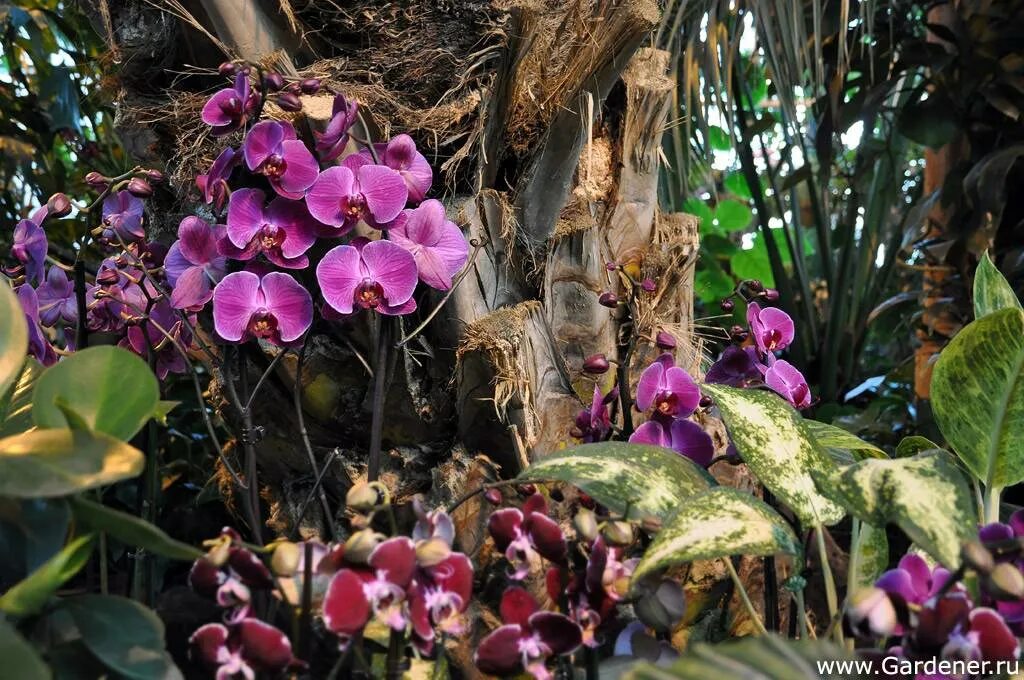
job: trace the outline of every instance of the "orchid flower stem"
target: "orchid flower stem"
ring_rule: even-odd
[[[245,485],[242,490],[243,501],[241,505],[246,515],[246,520],[250,525],[255,543],[262,544],[260,528],[260,521],[258,499],[258,483],[249,464],[255,465],[255,453],[252,445],[249,441],[252,423],[250,414],[242,409],[242,403],[237,390],[231,368],[230,357],[226,356],[222,366],[223,382],[227,389],[230,401],[238,410],[243,420],[243,444],[245,452],[243,463],[243,473],[245,477]]]
[[[763,559],[764,587],[765,627],[771,631],[778,631],[780,626],[779,617],[779,600],[776,564],[774,555],[765,555]],[[768,489],[763,488],[763,500],[771,507],[776,508],[774,496]]]
[[[766,635],[767,631],[758,615],[742,582],[734,566],[730,557],[723,558],[723,560],[745,608],[759,635]]]
[[[253,439],[255,432],[251,411],[246,407],[241,410],[244,430],[245,466],[246,479],[248,486],[249,505],[253,510],[255,524],[252,529],[256,543],[262,543],[261,521],[259,507],[259,490],[257,464],[255,446]],[[237,350],[241,393],[245,399],[249,400],[247,363],[244,348],[240,346]]]
[[[250,410],[254,401],[265,381],[286,352],[281,349],[274,357],[261,375],[257,383],[248,397],[245,407],[246,412]]]
[[[300,526],[305,514],[306,510],[318,493],[322,494],[321,485],[324,478],[335,458],[338,454],[338,450],[334,449],[328,455],[314,483],[314,486],[301,505],[296,515],[295,526],[293,530],[294,537],[297,541]],[[332,535],[338,540],[338,534],[332,518],[328,520],[332,531]],[[326,496],[324,496],[325,501],[326,503]]]
[[[313,557],[313,544],[310,540],[303,544],[304,553],[302,591],[301,596],[301,605],[299,617],[297,653],[299,659],[309,660],[312,637],[312,597],[313,575],[312,569]]]
[[[984,500],[985,520],[986,523],[996,523],[1000,521],[1000,500],[1002,488],[989,484],[986,488]]]
[[[828,556],[824,533],[824,527],[819,523],[813,530],[816,535],[817,544],[826,593],[826,597],[830,620],[834,622],[837,618],[838,608],[838,597],[834,578]],[[842,626],[835,625],[832,630],[837,643],[842,644],[843,640]]]
[[[358,141],[366,146],[375,164],[380,165],[380,159],[372,141],[367,123],[360,108],[356,112],[359,121],[363,132],[363,138]]]
[[[100,532],[98,549],[99,557],[100,594],[104,595],[108,595],[109,591],[108,566],[107,555],[107,536],[106,532]]]
[[[804,596],[804,591],[802,588],[793,592],[797,607],[797,614],[800,626],[801,639],[809,639],[810,633],[808,620]]]
[[[312,471],[316,479],[314,490],[318,495],[324,514],[324,519],[331,536],[335,540],[339,539],[336,524],[325,493],[320,483],[324,475],[319,469],[306,426],[302,404],[302,377],[306,354],[308,347],[309,335],[307,335],[300,350],[297,362],[293,395],[294,405],[301,439]],[[293,533],[297,536],[308,501],[302,506],[301,513],[296,519]],[[328,467],[325,461],[324,473]]]
[[[385,665],[385,680],[401,680],[403,674],[402,663],[404,657],[405,637],[404,631],[399,631],[392,629],[390,633],[388,650]]]
[[[596,649],[586,646],[584,649],[584,653],[586,668],[586,680],[600,680],[599,661],[599,656]]]
[[[376,364],[374,375],[372,402],[372,415],[368,464],[368,481],[372,482],[378,480],[380,473],[383,419],[387,377],[388,357],[391,343],[390,339],[391,319],[380,315],[379,318]]]
[[[75,260],[73,271],[74,281],[74,291],[76,300],[77,312],[77,319],[75,343],[75,349],[80,350],[88,347],[87,305],[86,296],[85,263],[80,260]]]

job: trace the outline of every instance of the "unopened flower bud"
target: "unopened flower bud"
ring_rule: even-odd
[[[594,375],[600,375],[606,373],[610,366],[609,362],[604,353],[600,353],[588,357],[583,363],[582,369],[586,373]]]
[[[96,283],[100,285],[113,285],[119,282],[120,278],[118,271],[116,269],[108,268],[104,268],[98,273],[95,278]]]
[[[537,493],[537,486],[531,483],[529,483],[518,486],[517,491],[520,495],[525,496],[531,496]]]
[[[273,92],[279,91],[285,87],[285,80],[281,74],[276,72],[269,72],[264,75],[264,80],[267,90]]]
[[[743,327],[739,325],[733,325],[730,330],[730,336],[734,342],[742,342],[746,340],[749,334],[747,330]]]
[[[321,80],[314,78],[306,79],[300,82],[300,88],[303,93],[309,95],[315,94],[320,90],[321,84]]]
[[[452,551],[450,546],[447,542],[440,538],[433,538],[417,542],[415,549],[416,560],[419,565],[429,568],[439,564],[450,556]]]
[[[101,191],[107,188],[109,183],[109,179],[98,172],[94,171],[90,171],[84,178],[84,181],[92,188]]]
[[[674,350],[677,346],[677,340],[674,336],[664,331],[660,331],[656,334],[655,343],[658,348],[667,351]]]
[[[134,177],[129,180],[126,189],[133,195],[139,198],[147,198],[153,195],[153,189],[149,182],[145,179],[140,177]]]
[[[724,454],[726,462],[732,465],[738,465],[742,463],[742,458],[734,443],[730,442],[726,449],[725,454]]]
[[[293,575],[297,570],[301,557],[302,549],[298,544],[288,541],[282,541],[276,545],[271,560],[271,568],[274,574],[281,577],[288,577]]]
[[[965,543],[961,550],[961,558],[965,565],[979,574],[982,575],[988,574],[994,567],[994,559],[992,553],[982,544],[979,541],[976,540]]]
[[[151,183],[155,184],[159,184],[165,181],[165,177],[164,173],[158,170],[154,169],[147,169],[143,171],[147,180]]]
[[[277,102],[281,109],[291,112],[296,112],[302,110],[302,102],[296,94],[289,92],[283,92],[279,94],[278,93]]]
[[[607,262],[605,266],[607,271],[616,271],[619,267],[618,263],[612,262]]]
[[[579,509],[573,519],[574,526],[580,539],[590,542],[596,539],[599,533],[599,528],[595,513],[591,510],[584,507]]]
[[[778,290],[771,288],[764,290],[762,296],[768,301],[773,302],[778,300],[780,296]]]
[[[1012,601],[1024,598],[1024,577],[1018,568],[1011,563],[1005,562],[996,565],[988,575],[985,581],[985,591],[996,600],[1005,601]]]
[[[725,312],[731,312],[735,309],[735,304],[732,299],[727,298],[722,300],[720,304],[720,308]]]
[[[232,77],[236,75],[238,70],[238,66],[234,63],[229,61],[221,63],[218,68],[218,73],[223,76],[228,77]]]
[[[861,637],[887,637],[892,634],[898,623],[898,616],[892,601],[886,592],[876,587],[861,589],[851,597],[847,609],[847,620],[853,632]]]
[[[706,409],[711,407],[714,403],[712,399],[707,395],[703,395],[699,402],[699,407]]]
[[[490,488],[485,491],[484,496],[485,500],[489,503],[496,506],[501,505],[503,498],[501,491],[496,488]]]
[[[611,545],[618,546],[624,546],[632,543],[634,536],[633,526],[628,521],[607,521],[602,528],[601,532],[606,541]]]
[[[746,285],[749,290],[755,293],[760,293],[764,291],[764,287],[763,283],[759,280],[755,279],[750,280],[746,281]]]
[[[69,198],[63,193],[56,193],[49,198],[47,204],[48,214],[53,217],[60,218],[67,216],[71,212],[72,206]]]
[[[635,604],[635,610],[639,619],[646,625],[660,633],[666,633],[672,630],[682,618],[685,612],[685,594],[680,585],[674,581],[665,580],[660,583],[656,589],[644,593]]]
[[[350,507],[359,512],[370,512],[382,503],[383,499],[379,489],[373,485],[365,482],[359,482],[350,488],[346,496],[346,504]]]
[[[645,291],[649,293],[654,293],[657,289],[657,284],[653,279],[649,278],[645,278],[641,283],[641,288]]]
[[[293,94],[297,96],[301,93],[301,85],[297,82],[294,81],[285,86],[284,91]]]
[[[371,529],[364,529],[353,534],[345,543],[345,559],[356,564],[365,564],[368,560],[371,553],[381,541],[381,535],[375,532]]]
[[[592,510],[596,507],[596,503],[592,497],[584,492],[580,491],[578,495],[578,500],[580,505],[585,508]]]
[[[609,308],[616,308],[618,304],[618,298],[616,294],[612,292],[604,292],[599,297],[599,304]]]

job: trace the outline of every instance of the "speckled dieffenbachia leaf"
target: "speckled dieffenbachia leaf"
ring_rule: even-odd
[[[847,465],[866,458],[888,458],[886,452],[872,444],[841,428],[825,423],[809,419],[804,419],[803,424],[820,446],[824,448],[836,463],[840,465]]]
[[[778,553],[798,554],[801,550],[800,543],[787,522],[772,508],[750,494],[731,487],[714,487],[695,497],[687,499],[678,512],[666,521],[633,573],[634,582],[652,572],[692,561],[737,555],[772,555]]]
[[[951,455],[943,450],[923,452],[913,457],[890,460],[866,460],[833,473],[823,485],[859,519],[876,527],[883,527],[889,523],[897,524],[920,548],[944,565],[952,569],[958,565],[960,546],[968,538],[975,534],[978,520],[971,490],[965,477]]]
[[[992,261],[986,251],[981,258],[976,271],[973,290],[974,309],[976,318],[980,318],[998,310],[1012,308],[1021,309],[1021,304],[1008,282]]]
[[[931,385],[931,399],[935,417],[945,438],[970,471],[989,488],[1001,488],[1024,481],[1024,311],[1017,309],[1003,309],[980,318],[964,327],[941,353],[934,369]]]
[[[877,579],[889,567],[888,541],[884,526],[879,528],[869,524],[861,522],[859,527],[856,544],[852,546],[849,567],[851,571],[851,583],[853,587],[860,588],[872,586]]]
[[[844,509],[819,492],[810,470],[829,471],[836,469],[835,464],[823,447],[819,445],[796,410],[775,394],[766,391],[705,384],[701,389],[713,398],[731,437],[743,460],[765,486],[797,515],[805,526],[836,524],[845,514]]]
[[[666,448],[621,442],[604,442],[576,446],[555,453],[533,464],[518,476],[525,480],[548,481],[563,481],[573,484],[613,511],[621,513],[629,507],[631,517],[656,516],[664,520],[677,510],[681,503],[716,484],[714,480],[705,470],[688,459]]]

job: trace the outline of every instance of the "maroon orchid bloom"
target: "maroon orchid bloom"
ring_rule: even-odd
[[[347,315],[362,309],[371,309],[385,315],[404,315],[416,310],[416,301],[412,297],[417,284],[417,268],[413,256],[401,246],[389,240],[369,241],[363,238],[357,238],[349,245],[338,246],[328,252],[317,266],[316,275],[326,302],[338,314]]]
[[[216,667],[216,680],[227,680],[241,676],[248,680],[255,680],[257,674],[270,674],[276,676],[294,663],[290,641],[280,630],[255,618],[244,618],[228,626],[218,623],[202,625],[190,638],[193,656],[210,667]]]
[[[55,265],[48,270],[46,279],[36,290],[39,306],[39,317],[42,325],[52,327],[62,323],[67,326],[75,326],[78,316],[74,286],[64,270]]]
[[[261,559],[253,552],[241,545],[240,536],[232,529],[225,527],[218,538],[206,543],[211,546],[207,553],[194,562],[189,574],[189,583],[193,590],[201,595],[215,598],[221,607],[236,609],[231,619],[244,618],[248,613],[252,590],[270,590],[273,586],[272,575]]]
[[[278,346],[286,346],[298,340],[311,325],[313,313],[312,299],[308,291],[291,276],[280,272],[271,272],[261,277],[253,272],[243,271],[227,275],[216,287],[213,294],[213,313],[215,328],[219,336],[230,342],[243,342],[253,338],[263,339]]]
[[[404,180],[408,189],[408,202],[415,204],[421,202],[432,185],[432,168],[424,156],[418,152],[414,141],[408,134],[399,134],[388,142],[375,144],[374,148],[382,164],[396,171]],[[368,149],[362,149],[358,155],[347,158],[342,164],[351,167],[374,162]]]
[[[779,359],[771,362],[764,375],[764,384],[780,395],[796,408],[801,409],[810,406],[812,402],[810,390],[806,380],[801,372],[787,361]]]
[[[475,663],[482,672],[497,675],[510,675],[525,671],[538,680],[549,680],[554,677],[546,665],[549,658],[570,654],[582,644],[582,634],[578,625],[562,614],[541,610],[534,598],[522,587],[511,587],[504,592],[500,608],[503,625],[493,631],[481,641],[474,656]]]
[[[207,101],[202,110],[201,115],[203,122],[212,127],[212,134],[216,136],[226,135],[242,127],[258,106],[259,95],[251,89],[248,73],[241,69],[237,74],[233,87],[219,90]]]
[[[224,225],[210,225],[198,217],[190,216],[182,219],[178,229],[178,239],[171,246],[164,261],[164,265],[168,283],[173,288],[169,303],[176,309],[200,311],[213,296],[213,288],[226,274],[226,259],[219,251],[219,244],[226,238]]]
[[[637,388],[636,401],[638,409],[645,411],[653,406],[656,414],[670,417],[683,418],[693,413],[699,404],[701,396],[699,389],[687,372],[676,366],[673,356],[665,352],[642,372]]]
[[[117,344],[147,359],[151,350],[155,355],[154,371],[160,380],[164,380],[169,373],[183,374],[188,371],[186,355],[192,341],[192,333],[167,300],[160,300],[152,308],[146,321],[140,324],[129,326],[125,337]]]
[[[365,164],[353,169],[343,166],[331,167],[321,173],[307,193],[306,199],[310,214],[328,228],[321,229],[321,236],[334,237],[343,235],[349,231],[361,220],[371,227],[378,228],[394,220],[405,206],[408,195],[408,190],[402,177],[392,169],[382,165]]]
[[[308,266],[309,261],[305,253],[316,241],[317,222],[311,217],[303,202],[277,197],[265,206],[265,194],[259,189],[239,189],[232,194],[229,203],[227,223],[227,240],[220,242],[221,253],[233,259],[247,261],[262,253],[270,262],[282,268],[301,269]]]
[[[349,130],[354,124],[358,117],[358,103],[353,100],[348,100],[343,94],[336,94],[332,106],[332,115],[324,132],[313,132],[316,139],[315,149],[324,163],[335,160],[342,154],[349,140]]]
[[[704,468],[711,463],[714,455],[714,447],[710,436],[696,423],[683,419],[664,420],[660,418],[655,418],[640,425],[629,438],[630,443],[649,444],[671,449],[688,458]]]
[[[15,292],[24,313],[28,331],[28,354],[34,357],[45,366],[50,366],[57,362],[57,355],[52,345],[40,326],[39,305],[36,291],[28,283],[18,287]]]
[[[229,179],[234,169],[242,161],[242,154],[237,150],[227,146],[218,156],[207,173],[196,177],[196,185],[202,193],[204,202],[213,205],[215,210],[220,211],[230,192],[227,180]]]
[[[440,290],[450,290],[454,276],[462,269],[468,258],[468,244],[460,229],[447,218],[443,205],[439,201],[432,199],[424,202],[415,209],[402,211],[389,228],[389,238],[408,250],[414,256],[420,280],[431,287]]]
[[[771,307],[763,309],[755,302],[750,302],[747,309],[747,318],[751,333],[758,349],[762,353],[770,353],[785,349],[794,340],[794,323],[791,317],[782,310]]]
[[[247,134],[243,147],[243,154],[249,171],[265,175],[276,192],[283,197],[294,200],[303,198],[305,192],[315,181],[319,173],[319,165],[304,143],[297,139],[294,129],[290,123],[274,121],[263,121],[254,126]]]
[[[473,566],[468,557],[461,553],[453,553],[436,564],[417,569],[409,590],[409,617],[417,646],[423,653],[430,653],[438,633],[446,635],[461,635],[465,629],[462,616],[471,602],[473,579]]]
[[[539,566],[542,558],[558,564],[564,564],[567,554],[566,540],[559,525],[548,516],[547,502],[543,495],[535,492],[524,504],[521,510],[516,508],[506,508],[495,511],[489,518],[488,528],[498,550],[503,552],[513,567],[511,578],[521,580]]]

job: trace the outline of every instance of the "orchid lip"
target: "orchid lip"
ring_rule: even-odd
[[[273,154],[266,159],[260,169],[260,173],[272,178],[279,178],[287,171],[287,163],[284,158],[277,154]]]
[[[356,289],[354,299],[356,304],[365,309],[376,308],[385,302],[383,287],[380,284],[369,279],[364,279]]]
[[[278,325],[277,319],[268,311],[264,309],[260,309],[253,314],[250,320],[248,328],[249,332],[254,336],[260,338],[265,338],[273,336],[277,329]]]

